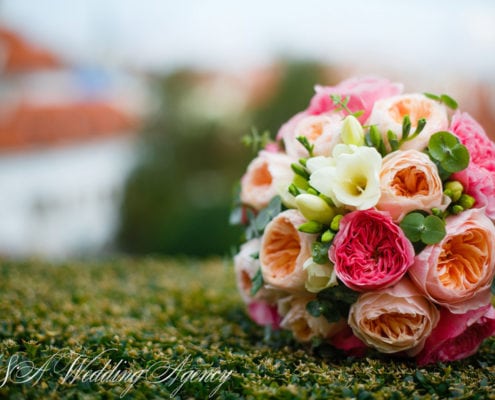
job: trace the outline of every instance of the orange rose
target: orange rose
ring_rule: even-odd
[[[268,285],[281,290],[285,290],[291,292],[304,292],[307,273],[303,267],[304,263],[311,255],[311,245],[317,236],[304,233],[298,231],[298,227],[307,220],[298,211],[293,210],[287,210],[279,214],[266,226],[261,245],[260,255],[260,259],[264,281]]]
[[[428,211],[435,207],[443,210],[448,204],[448,199],[444,201],[442,182],[438,174],[437,168],[427,155],[416,150],[409,150],[401,151],[399,150],[388,155],[383,159],[380,174],[380,184],[381,196],[376,206],[380,210],[388,211],[391,215],[394,221],[399,221],[409,212],[415,210],[423,210]]]

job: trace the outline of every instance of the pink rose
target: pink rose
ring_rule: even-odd
[[[351,356],[358,357],[362,357],[365,355],[368,348],[359,338],[355,336],[351,328],[348,325],[332,337],[329,342],[333,346],[338,349],[343,350],[347,354]]]
[[[414,261],[414,249],[411,243],[405,236],[403,232],[392,220],[390,214],[372,209],[361,211],[355,211],[345,215],[341,221],[339,230],[329,251],[330,260],[335,264],[334,269],[338,277],[345,285],[354,290],[362,291],[379,289],[396,284],[403,276]]]
[[[276,305],[271,305],[265,302],[261,301],[256,301],[248,304],[248,313],[250,317],[253,321],[259,325],[266,326],[270,326],[274,329],[280,329],[281,318],[278,313]]]
[[[311,246],[316,236],[298,231],[298,228],[302,223],[307,222],[299,211],[291,209],[281,212],[266,226],[264,234],[262,238],[260,254],[259,258],[261,265],[264,283],[276,289],[293,293],[296,292],[306,292],[305,287],[307,272],[303,267],[306,260],[311,257]]]
[[[453,314],[443,307],[440,312],[440,320],[438,324],[426,341],[423,349],[417,356],[417,363],[421,366],[431,363],[459,360],[468,357],[476,352],[484,339],[495,334],[495,309],[489,304],[476,310],[470,311],[464,314]]]
[[[426,339],[437,324],[439,319],[439,312],[435,306],[426,299],[408,279],[404,278],[393,287],[361,294],[356,302],[351,306],[348,321],[355,335],[365,343],[384,353],[398,353],[404,351],[411,356],[418,354],[423,348]]]
[[[495,220],[495,144],[490,140],[481,126],[467,113],[456,112],[452,119],[450,130],[457,136],[470,152],[470,163],[466,169],[453,175],[453,178],[459,180],[464,186],[467,193],[473,196],[476,200],[476,207],[486,207],[486,214],[493,220]]]
[[[308,152],[304,147],[296,138],[302,136],[307,138],[309,143],[314,146],[313,153],[316,156],[330,156],[334,147],[340,140],[340,132],[343,124],[341,116],[336,113],[332,114],[324,114],[313,116],[308,116],[298,119],[297,124],[284,128],[281,135],[285,146],[285,150],[288,155],[296,160],[304,157],[308,157]]]
[[[442,241],[437,244],[428,246],[416,256],[414,264],[409,268],[409,275],[422,293],[433,302],[447,308],[451,312],[457,314],[463,314],[470,310],[477,309],[490,302],[490,286],[495,274],[495,228],[493,224],[480,209],[469,209],[456,216],[448,217],[446,221],[446,235]]]
[[[376,207],[381,210],[388,211],[391,215],[394,221],[400,221],[409,212],[415,210],[421,210],[428,211],[435,208],[445,209],[448,204],[444,199],[442,182],[438,174],[437,167],[425,153],[414,150],[407,150],[403,151],[399,150],[389,154],[383,159],[380,174],[380,183],[381,195]]]
[[[307,112],[312,115],[317,115],[334,110],[336,107],[329,95],[340,95],[344,100],[347,96],[351,97],[347,106],[353,113],[363,109],[364,113],[359,119],[362,124],[367,120],[376,101],[380,99],[400,94],[404,85],[393,83],[385,79],[370,77],[364,78],[354,78],[343,81],[334,87],[316,86],[316,93],[312,99],[308,108]]]

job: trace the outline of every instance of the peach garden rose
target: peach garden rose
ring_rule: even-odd
[[[384,353],[396,353],[405,351],[410,355],[415,355],[421,351],[427,338],[439,320],[439,312],[435,306],[422,296],[415,286],[406,278],[393,287],[364,293],[358,299],[351,307],[348,321],[355,335],[368,345]]]
[[[315,237],[298,231],[298,226],[307,221],[297,210],[286,210],[275,217],[267,226],[261,242],[260,260],[264,282],[274,288],[291,292],[304,292],[307,273],[304,268],[304,263],[311,255],[311,244]]]
[[[446,228],[447,234],[440,243],[426,247],[423,251],[416,256],[415,261],[409,270],[409,274],[416,285],[423,294],[433,302],[449,309],[452,313],[461,314],[487,304],[490,300],[490,286],[495,274],[495,227],[488,217],[479,209],[472,209],[447,219]]]
[[[414,150],[400,150],[391,153],[383,159],[382,166],[380,173],[380,183],[381,195],[376,207],[381,210],[388,211],[392,217],[394,221],[399,221],[409,212],[415,210],[421,210],[428,211],[434,208],[445,209],[448,204],[448,200],[444,199],[442,183],[436,166],[425,153]]]

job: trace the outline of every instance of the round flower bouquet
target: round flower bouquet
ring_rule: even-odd
[[[363,355],[370,347],[383,353],[414,357],[419,365],[464,358],[475,353],[483,340],[495,333],[495,311],[491,304],[491,290],[495,267],[495,147],[479,124],[469,114],[456,111],[457,103],[448,95],[402,94],[402,86],[382,79],[348,79],[334,87],[317,86],[308,108],[294,116],[282,126],[274,142],[255,134],[249,141],[254,144],[262,142],[261,149],[249,165],[241,181],[239,196],[233,219],[245,226],[245,240],[234,260],[238,287],[251,318],[258,324],[289,330],[299,342],[325,342],[352,355]]]

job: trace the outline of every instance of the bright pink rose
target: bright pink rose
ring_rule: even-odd
[[[475,353],[484,339],[495,334],[495,310],[490,304],[475,310],[470,311],[464,314],[453,314],[443,307],[440,312],[440,320],[438,324],[426,341],[423,350],[417,355],[417,363],[421,366],[431,363],[459,360],[467,357]]]
[[[393,285],[400,280],[414,261],[414,249],[411,243],[405,236],[403,231],[393,222],[390,213],[369,209],[362,211],[355,211],[345,215],[340,224],[340,228],[329,251],[330,260],[335,264],[334,268],[338,277],[345,285],[354,290],[363,291],[379,289]]]
[[[355,336],[351,328],[347,324],[347,326],[331,338],[330,344],[336,348],[342,350],[347,354],[356,357],[362,357],[365,355],[368,348],[359,338]]]
[[[251,319],[258,324],[264,326],[270,325],[274,329],[280,329],[281,316],[278,313],[276,305],[271,305],[267,303],[260,301],[254,301],[248,305],[248,313]]]
[[[476,199],[475,207],[486,207],[486,214],[493,220],[495,220],[495,144],[488,137],[483,129],[469,114],[457,112],[452,119],[450,130],[457,136],[470,152],[470,163],[466,169],[453,175],[453,178],[458,180],[464,185],[466,192]]]
[[[400,94],[403,88],[403,84],[397,84],[381,78],[366,77],[364,78],[354,78],[343,81],[337,85],[332,87],[324,86],[315,86],[316,93],[311,100],[307,112],[312,115],[317,115],[331,111],[336,108],[329,95],[339,95],[343,98],[350,97],[349,103],[347,105],[350,110],[355,112],[363,109],[364,113],[359,119],[362,124],[368,119],[375,102],[380,99]]]
[[[456,216],[446,218],[446,236],[438,243],[427,247],[415,257],[415,261],[408,271],[411,278],[418,288],[429,300],[446,308],[454,314],[463,314],[470,310],[475,310],[490,302],[490,286],[495,274],[495,227],[481,209],[469,209]]]

